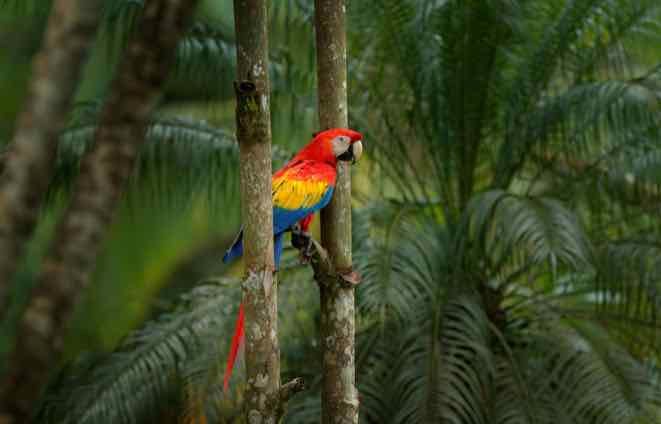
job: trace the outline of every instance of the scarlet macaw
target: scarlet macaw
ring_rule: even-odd
[[[307,232],[313,214],[327,205],[330,201],[334,190],[337,173],[337,161],[357,161],[362,153],[362,133],[344,128],[333,128],[315,134],[312,140],[305,146],[283,167],[274,174],[272,180],[273,207],[274,261],[277,270],[283,247],[283,239],[284,233],[291,230],[298,222],[298,231]],[[239,348],[244,338],[244,316],[243,303],[240,306],[224,379],[224,388],[226,391]],[[227,264],[243,254],[242,230],[224,256],[222,261]]]

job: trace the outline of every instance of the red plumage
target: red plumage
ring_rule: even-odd
[[[305,146],[282,168],[273,175],[274,231],[275,240],[274,247],[274,257],[277,266],[282,248],[282,234],[298,221],[302,230],[307,232],[314,212],[327,204],[334,188],[337,172],[336,166],[338,159],[333,148],[333,140],[341,136],[348,137],[350,145],[362,140],[362,136],[359,132],[342,128],[336,128],[316,133],[313,140]],[[227,391],[230,379],[236,359],[244,338],[244,307],[241,303],[231,344],[224,379],[224,390]],[[234,250],[236,243],[241,243],[240,235],[223,259],[227,262],[241,253],[243,248]]]
[[[223,387],[224,385],[224,391],[227,391],[229,386],[229,382],[239,349],[244,337],[244,307],[242,302],[239,307],[239,311],[237,316],[235,332],[232,339],[227,363],[225,373]]]
[[[308,231],[314,216],[314,214],[311,214],[299,221],[299,223],[301,231],[306,232],[307,234]]]

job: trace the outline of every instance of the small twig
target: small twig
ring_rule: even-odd
[[[360,275],[352,269],[344,270],[336,270],[327,251],[314,238],[310,237],[308,246],[299,248],[303,257],[307,258],[313,269],[315,279],[320,285],[329,286],[333,284],[339,284],[345,287],[353,287],[360,283],[361,279]]]
[[[279,392],[279,396],[280,404],[284,405],[288,402],[291,397],[300,392],[308,389],[303,378],[298,377],[281,386]]]
[[[288,401],[296,394],[300,392],[308,389],[303,378],[297,377],[280,387],[279,391],[272,397],[270,401],[276,413],[276,422],[280,422],[286,411]]]

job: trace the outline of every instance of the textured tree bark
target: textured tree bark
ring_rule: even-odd
[[[4,173],[0,185],[0,322],[8,309],[10,285],[23,251],[23,246],[32,234],[42,200],[47,189],[52,174],[56,156],[58,134],[65,125],[82,69],[90,47],[94,40],[101,13],[102,2],[98,0],[57,0],[53,4],[43,44],[32,65],[32,78],[26,103],[19,118],[9,152],[2,158]],[[0,365],[0,375],[5,370]]]
[[[354,288],[342,282],[342,278],[335,278],[329,283],[320,282],[321,304],[321,341],[323,355],[322,423],[357,423],[359,403],[355,386],[354,338],[355,334]],[[348,127],[347,107],[347,72],[346,53],[345,0],[315,0],[315,19],[320,127],[324,129],[334,127]],[[340,274],[350,274],[352,265],[351,242],[351,191],[350,164],[341,161],[338,165],[338,177],[332,201],[321,213],[322,225],[322,243],[335,270]]]
[[[245,354],[247,381],[245,392],[245,410],[246,422],[250,424],[277,423],[280,415],[280,368],[277,332],[277,290],[274,278],[272,196],[271,171],[271,135],[268,68],[267,5],[265,0],[234,0],[235,27],[237,44],[237,80],[235,84],[237,103],[236,112],[237,134],[240,150],[240,178],[241,184],[244,257],[247,275],[242,285],[245,314]]]
[[[3,396],[3,408],[10,410],[18,422],[23,422],[47,379],[50,371],[57,365],[63,345],[63,337],[74,308],[88,283],[101,242],[117,206],[121,192],[133,168],[139,147],[144,140],[149,117],[156,104],[174,58],[176,46],[196,5],[197,0],[146,0],[136,32],[130,40],[100,117],[100,123],[95,136],[95,144],[83,159],[70,204],[57,228],[54,240],[19,330],[16,353]]]

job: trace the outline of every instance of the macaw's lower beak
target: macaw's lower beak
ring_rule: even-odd
[[[363,150],[363,146],[361,141],[357,141],[352,143],[346,151],[336,158],[342,161],[350,161],[354,163],[358,161],[362,155]]]

